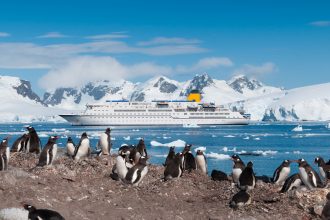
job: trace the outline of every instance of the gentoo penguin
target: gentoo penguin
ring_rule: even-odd
[[[52,165],[52,164],[55,159],[57,152],[57,147],[56,140],[59,138],[56,136],[50,136],[47,143],[44,147],[40,155],[38,164],[37,165],[37,166],[41,166]]]
[[[232,176],[233,180],[234,183],[238,183],[239,178],[241,174],[245,168],[245,164],[244,163],[238,155],[235,154],[231,156],[231,159],[233,162]]]
[[[49,219],[50,220],[65,220],[63,216],[62,216],[57,212],[52,210],[44,209],[37,209],[33,206],[32,205],[24,204],[24,209],[25,209],[29,212],[28,217],[29,220]]]
[[[116,158],[116,162],[114,166],[113,165],[112,174],[109,176],[113,179],[118,181],[119,180],[124,180],[128,171],[127,162],[129,159],[130,150],[129,146],[125,145],[125,148],[123,145],[119,151],[118,155]]]
[[[302,185],[302,180],[301,182],[300,175],[297,173],[290,176],[290,177],[286,179],[284,185],[283,185],[281,190],[280,193],[284,193],[289,191],[295,188],[297,188]]]
[[[111,138],[110,134],[111,130],[110,128],[106,128],[105,132],[104,132],[100,135],[100,139],[99,140],[98,145],[101,149],[102,155],[110,155],[111,147],[112,146],[111,142]]]
[[[283,185],[288,176],[289,176],[290,172],[290,165],[291,161],[287,160],[284,160],[280,166],[276,169],[273,175],[273,183],[277,185]]]
[[[75,145],[71,137],[68,137],[67,143],[66,145],[67,153],[69,156],[73,156],[75,151],[76,146]]]
[[[206,158],[203,152],[204,151],[198,150],[197,149],[195,160],[196,160],[197,170],[200,170],[202,173],[207,175],[207,163]]]
[[[133,166],[133,167],[129,169],[125,177],[125,181],[130,184],[133,184],[133,186],[138,186],[139,184],[146,175],[148,171],[147,160],[149,158],[142,156],[141,156],[138,163]]]
[[[324,187],[324,185],[321,180],[319,176],[306,161],[302,158],[301,159],[294,161],[298,163],[299,167],[299,174],[302,181],[309,189],[313,189],[315,187]],[[315,184],[316,181],[316,186]]]
[[[173,178],[177,178],[181,177],[183,172],[182,163],[183,154],[181,153],[177,153],[174,158],[174,159],[168,161],[168,163],[165,168],[164,173],[164,181],[165,181],[169,180]]]
[[[32,126],[28,126],[27,129],[29,133],[28,136],[28,140],[26,146],[26,153],[31,152],[29,153],[34,153],[39,154],[40,152],[41,146],[41,142],[39,137],[37,133],[33,127]]]
[[[328,193],[326,197],[327,201],[323,209],[321,218],[324,220],[329,220],[330,218],[330,193]]]
[[[241,190],[250,190],[254,189],[255,185],[255,175],[253,169],[253,164],[250,160],[245,168],[241,174],[239,178],[238,185]]]
[[[175,158],[175,147],[173,146],[174,147],[170,147],[169,152],[166,159],[164,164],[163,165],[165,168],[169,163],[169,162]]]
[[[217,181],[223,181],[228,180],[228,178],[227,174],[219,170],[212,170],[211,175],[212,180]]]
[[[19,152],[24,151],[24,150],[26,147],[27,142],[28,138],[28,134],[24,134],[17,139],[15,141],[12,146],[11,151],[12,152]]]
[[[241,207],[245,205],[247,205],[251,203],[251,197],[246,191],[242,190],[241,190],[233,196],[230,202],[230,207],[234,209],[240,208]]]
[[[136,151],[134,161],[135,164],[138,163],[139,159],[141,156],[146,157],[147,157],[147,153],[145,143],[143,138],[142,137],[139,141],[138,145],[136,147]]]
[[[318,165],[321,176],[325,179],[330,179],[330,165],[326,165],[326,164],[323,158],[321,157],[316,157],[314,162]]]
[[[89,156],[91,151],[90,148],[90,142],[86,132],[84,132],[81,136],[81,137],[80,141],[78,145],[75,149],[74,156],[73,155],[74,160],[79,160],[80,158]]]
[[[196,170],[197,168],[195,159],[190,149],[192,145],[188,144],[186,144],[186,145],[182,153],[183,153],[184,157],[183,164],[183,170],[188,170],[190,173],[192,170]]]
[[[4,138],[6,139],[3,139],[0,145],[0,171],[2,171],[7,170],[10,157],[10,150],[8,146],[8,137]]]

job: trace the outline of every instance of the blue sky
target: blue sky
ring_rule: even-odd
[[[194,75],[205,71],[215,78],[228,79],[237,74],[245,74],[258,78],[267,84],[289,88],[330,81],[330,1],[207,1],[124,1],[64,1],[12,1],[2,2],[0,9],[0,74],[17,76],[31,81],[35,89],[40,93],[45,90],[57,87],[73,85],[78,86],[90,80],[109,79],[115,82],[122,78],[135,81],[142,81],[156,75],[163,74],[178,80],[190,79]]]

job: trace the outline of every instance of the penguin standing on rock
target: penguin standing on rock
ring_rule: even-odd
[[[251,203],[251,197],[246,191],[242,190],[240,191],[234,195],[230,202],[230,207],[234,209],[240,208],[241,207],[245,205],[247,205]]]
[[[174,159],[169,160],[165,168],[164,173],[164,179],[165,181],[169,180],[173,178],[177,178],[181,177],[183,172],[182,163],[183,154],[181,153],[177,153],[174,157]]]
[[[65,220],[63,216],[62,216],[57,212],[52,210],[44,209],[37,209],[33,206],[32,205],[24,204],[24,209],[25,209],[29,212],[28,217],[29,220],[36,220],[43,219],[48,220]]]
[[[232,176],[233,180],[234,183],[238,183],[239,179],[239,178],[241,174],[245,168],[245,164],[244,163],[238,155],[235,154],[231,156],[231,159],[233,162]]]
[[[320,188],[324,187],[324,185],[321,180],[319,176],[306,161],[302,158],[301,159],[294,161],[298,163],[299,167],[299,174],[302,181],[309,189],[313,189],[315,187],[320,187]]]
[[[12,144],[11,152],[19,152],[23,151],[26,147],[27,142],[28,138],[28,134],[23,134],[23,135],[14,141],[13,146]]]
[[[195,160],[196,160],[197,170],[200,170],[202,173],[207,175],[207,161],[205,156],[203,152],[204,151],[198,150],[197,149]]]
[[[277,185],[283,185],[285,181],[289,175],[291,170],[290,167],[290,163],[292,162],[288,160],[284,160],[280,166],[276,169],[273,175],[273,183]]]
[[[59,138],[56,136],[50,136],[47,143],[43,149],[40,155],[38,164],[36,165],[42,167],[48,165],[52,165],[52,164],[55,159],[57,152],[57,147],[56,140]]]
[[[71,137],[68,137],[67,143],[66,146],[67,151],[67,155],[72,156],[74,155],[75,149],[76,147]]]
[[[297,173],[290,176],[290,177],[286,179],[284,185],[283,185],[281,190],[280,193],[284,193],[289,191],[295,188],[297,188],[302,185],[302,181],[299,174]]]
[[[8,145],[8,137],[4,138],[6,139],[3,139],[0,145],[0,171],[4,171],[8,169],[8,165],[10,156],[10,151]]]
[[[317,164],[321,175],[324,179],[330,179],[330,165],[327,165],[322,157],[316,157],[314,162]]]
[[[128,171],[127,162],[129,160],[130,148],[126,145],[124,145],[128,147],[124,147],[122,146],[118,153],[118,155],[116,158],[116,162],[112,170],[112,174],[110,174],[110,177],[115,180],[124,180]]]
[[[111,147],[112,147],[111,138],[110,134],[111,130],[110,128],[107,128],[104,133],[101,134],[100,137],[98,144],[98,145],[101,149],[102,155],[110,155]]]
[[[247,165],[246,167],[241,174],[239,178],[238,185],[241,190],[246,190],[246,191],[254,189],[256,180],[255,175],[253,169],[253,164],[250,160]]]
[[[176,155],[175,152],[175,147],[170,147],[169,152],[166,159],[164,164],[162,165],[166,167],[170,162],[172,159],[173,161]]]
[[[188,144],[186,144],[186,145],[182,153],[183,153],[184,157],[183,164],[183,170],[188,170],[190,173],[192,170],[196,170],[197,168],[195,159],[192,153],[190,148],[191,148],[192,145]]]
[[[32,126],[28,126],[27,129],[29,133],[28,136],[28,140],[26,146],[26,153],[34,153],[39,154],[40,152],[41,146],[41,142],[39,137],[36,131]]]
[[[146,175],[148,171],[147,160],[149,158],[142,156],[141,156],[138,163],[133,166],[133,167],[129,169],[126,175],[125,180],[128,183],[133,185],[134,186],[138,186],[139,184],[143,179]]]
[[[73,158],[75,159],[73,160],[79,160],[81,158],[89,156],[91,152],[90,147],[90,142],[86,132],[84,132],[81,136],[80,142],[79,143],[75,150]]]

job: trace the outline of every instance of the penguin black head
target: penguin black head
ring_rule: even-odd
[[[247,167],[252,168],[253,167],[253,163],[254,162],[250,161],[247,163]]]
[[[58,138],[58,136],[50,136],[48,141],[51,142],[55,143]]]
[[[321,157],[316,157],[314,161],[314,163],[320,166],[320,165],[325,164],[325,162],[323,158]]]
[[[296,162],[300,165],[298,166],[302,166],[306,164],[307,164],[307,163],[304,158],[302,158],[295,161]]]
[[[105,133],[109,134],[111,132],[111,128],[106,128]]]
[[[23,204],[24,209],[25,209],[30,212],[32,212],[36,210],[37,209],[33,206],[28,204]]]
[[[69,136],[67,142],[73,142],[72,138],[70,137]]]
[[[290,166],[290,165],[292,161],[288,160],[284,160],[282,163],[283,166],[286,167]]]
[[[175,146],[171,146],[173,147],[170,147],[169,151],[172,152],[173,151],[174,153],[175,149]]]
[[[142,137],[139,141],[139,144],[144,144],[144,139]]]
[[[195,154],[199,155],[203,155],[203,151],[201,150],[197,150],[197,153]]]
[[[231,156],[231,159],[235,162],[241,161],[240,157],[236,154],[235,154]]]
[[[32,126],[29,126],[25,128],[30,132],[36,131],[35,130]]]
[[[142,155],[139,159],[139,162],[138,163],[143,165],[147,165],[147,162],[148,158],[143,156]]]
[[[184,154],[188,153],[191,149],[192,144],[191,146],[191,144],[186,144],[182,152]]]
[[[82,132],[81,138],[87,138],[88,137],[86,132],[84,132],[83,134]]]

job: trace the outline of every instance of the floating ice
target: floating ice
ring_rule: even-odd
[[[198,128],[201,127],[196,124],[183,124],[183,127],[186,128]]]
[[[242,138],[245,140],[249,140],[251,138],[247,136],[247,137]]]
[[[212,136],[213,138],[218,137],[216,135],[212,134]]]
[[[70,131],[64,128],[52,128],[51,131],[56,133],[60,133],[58,132],[63,133],[61,132],[69,133]]]
[[[260,140],[260,138],[256,137],[258,138],[254,138],[254,140]]]
[[[223,160],[227,160],[231,158],[229,155],[216,153],[212,152],[206,154],[205,153],[206,157],[214,159]]]
[[[303,127],[301,125],[297,125],[296,127],[292,129],[292,131],[299,132],[303,131]]]
[[[260,154],[264,156],[270,155],[274,155],[278,153],[278,151],[268,150],[264,151],[260,150],[255,150],[257,151],[253,151],[253,153],[258,154]]]
[[[236,152],[236,147],[235,147],[231,149],[228,148],[228,147],[224,147],[221,149],[225,152]]]
[[[123,137],[123,139],[128,141],[129,140],[132,138],[129,136],[125,136],[127,137]]]
[[[302,154],[302,152],[300,151],[293,151],[293,154]]]
[[[38,136],[41,137],[48,137],[49,135],[45,133],[39,133]]]
[[[150,142],[151,146],[158,147],[173,147],[171,146],[178,147],[184,147],[186,143],[185,141],[179,139],[177,140],[169,143],[165,143],[163,144],[159,142],[153,140]]]
[[[199,150],[205,152],[206,151],[206,147],[198,147],[193,150],[196,152]]]
[[[231,135],[227,135],[223,137],[228,138],[232,138],[236,136]]]
[[[162,158],[166,158],[168,156],[166,155],[151,155],[154,157]]]
[[[171,137],[163,136],[163,139],[171,139]]]
[[[140,130],[138,129],[132,129],[133,132],[138,132]]]

